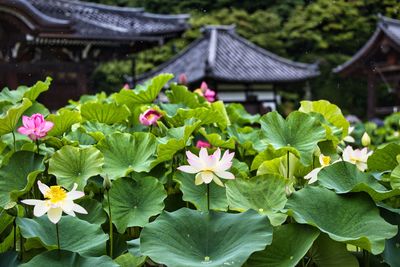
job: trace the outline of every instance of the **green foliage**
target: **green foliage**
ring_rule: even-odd
[[[77,252],[84,256],[102,256],[105,252],[105,243],[108,238],[101,229],[100,225],[91,224],[85,221],[70,216],[62,217],[59,223],[59,235],[65,237],[60,239],[60,247],[64,250],[72,252]],[[38,239],[41,241],[42,246],[51,249],[57,248],[57,237],[54,224],[49,221],[46,216],[34,219],[22,218],[17,218],[17,224],[21,230],[21,235],[28,240],[26,244],[27,247],[29,242],[33,242]]]
[[[211,266],[221,266],[225,265],[236,266],[241,266],[253,251],[261,250],[272,241],[272,228],[265,216],[262,216],[253,211],[248,211],[244,213],[235,214],[212,212],[201,212],[183,208],[172,213],[163,213],[153,222],[144,227],[140,240],[141,252],[156,261],[167,265],[180,267],[189,266],[197,267],[206,265]],[[158,242],[159,239],[164,240],[163,245]],[[252,244],[248,246],[244,246],[245,243]]]
[[[375,254],[381,253],[384,249],[385,239],[393,237],[397,232],[397,227],[389,224],[384,219],[379,216],[379,212],[372,200],[364,195],[342,196],[337,195],[333,192],[321,187],[307,187],[294,193],[288,201],[286,206],[289,215],[293,216],[298,223],[316,226],[320,231],[328,234],[331,239],[356,245]],[[373,227],[379,223],[379,228]],[[357,220],[352,220],[357,217]]]
[[[261,116],[250,115],[238,104],[211,103],[191,92],[184,86],[173,84],[167,89],[168,103],[159,103],[155,100],[172,76],[167,74],[159,76],[134,92],[125,90],[109,95],[105,93],[85,96],[47,117],[56,125],[47,135],[35,142],[18,134],[14,143],[12,134],[21,122],[20,117],[33,112],[49,112],[33,96],[31,101],[21,95],[28,87],[13,91],[3,90],[0,95],[4,110],[6,126],[0,137],[0,266],[73,266],[152,266],[157,263],[172,266],[295,266],[302,262],[320,266],[357,266],[358,262],[347,246],[352,245],[365,250],[362,264],[380,257],[394,266],[398,260],[398,230],[400,150],[398,142],[382,145],[375,139],[366,158],[357,160],[369,165],[366,172],[359,171],[354,163],[355,154],[349,159],[343,154],[343,139],[348,126],[339,108],[327,101],[303,102],[300,110],[292,113],[285,119],[275,111]],[[202,175],[212,174],[231,179],[219,185],[214,183],[195,185],[197,174],[183,172],[186,164],[202,169]],[[139,114],[150,107],[162,115],[153,126],[139,125]],[[65,213],[56,226],[47,218],[58,210]],[[198,140],[209,141],[208,155],[213,155],[205,160],[205,150],[195,146]],[[395,115],[388,119],[384,128],[391,131],[399,125]],[[370,124],[353,131],[358,135],[365,130],[371,133],[380,128]],[[333,158],[328,167],[317,159],[320,152]],[[318,172],[316,186],[304,178],[311,171]],[[235,153],[232,161],[220,162],[219,154]],[[190,156],[189,151],[197,156],[201,153],[202,161]],[[80,193],[72,190],[75,182]],[[377,256],[367,257],[369,251]],[[228,172],[218,171],[219,166]],[[77,205],[88,212],[82,212]],[[57,251],[59,240],[61,250]],[[353,162],[343,162],[342,158]]]
[[[108,208],[111,202],[111,206],[113,221],[119,233],[124,233],[127,227],[140,226],[142,227],[148,223],[150,217],[157,215],[163,210],[164,206],[163,201],[166,197],[164,189],[161,183],[156,178],[150,177],[144,177],[137,181],[130,178],[121,178],[114,182],[109,192],[110,196],[110,202],[105,196],[106,201],[104,205],[106,211],[109,212]]]
[[[300,261],[310,248],[319,235],[319,231],[313,227],[297,224],[285,224],[274,229],[272,244],[263,251],[257,252],[252,255],[248,261],[246,266],[259,267],[267,266],[276,267],[294,267]]]

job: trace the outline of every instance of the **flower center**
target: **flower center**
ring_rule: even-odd
[[[59,186],[51,186],[44,196],[45,198],[50,200],[50,202],[55,203],[65,200],[65,199],[67,196],[67,194],[65,190]]]
[[[362,161],[360,158],[352,156],[350,156],[350,161],[356,164],[359,162],[363,162]]]
[[[321,159],[322,166],[327,166],[329,165],[331,160],[330,156],[322,156]]]
[[[155,114],[151,114],[149,115],[148,115],[147,119],[150,120],[152,120],[155,116]]]

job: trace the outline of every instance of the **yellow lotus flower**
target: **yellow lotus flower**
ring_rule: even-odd
[[[203,183],[208,184],[214,180],[219,186],[224,186],[222,182],[219,178],[228,179],[234,179],[235,177],[233,174],[227,171],[231,166],[234,153],[229,153],[229,150],[225,151],[221,159],[221,152],[219,148],[211,155],[208,155],[207,149],[203,147],[200,151],[199,156],[195,155],[189,151],[186,152],[188,163],[191,165],[186,165],[178,167],[178,169],[184,172],[189,173],[197,173],[195,179],[195,184],[199,185]]]
[[[74,203],[73,201],[80,198],[84,196],[84,192],[76,191],[78,185],[75,183],[72,190],[68,192],[60,186],[51,186],[49,187],[40,181],[37,182],[40,191],[44,196],[45,200],[29,199],[20,201],[25,204],[34,206],[34,211],[33,209],[34,216],[39,217],[47,213],[49,219],[52,223],[57,224],[61,218],[63,210],[67,215],[75,216],[75,212],[83,214],[87,214],[87,212],[84,208],[79,205]]]
[[[317,181],[317,176],[320,170],[325,167],[330,165],[331,159],[331,157],[330,156],[326,156],[322,154],[320,154],[319,159],[319,161],[321,165],[322,166],[314,169],[303,178],[305,179],[309,179],[309,184],[313,183]]]

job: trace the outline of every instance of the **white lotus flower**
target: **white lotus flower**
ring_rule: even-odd
[[[347,146],[343,151],[342,157],[344,161],[346,161],[352,163],[356,165],[360,171],[364,171],[368,168],[367,163],[368,158],[372,152],[368,152],[367,148],[359,149],[354,149],[350,146]]]
[[[234,153],[229,153],[229,150],[225,151],[221,159],[221,152],[219,148],[211,155],[208,155],[207,149],[203,147],[200,151],[199,156],[195,155],[189,151],[186,152],[187,158],[189,165],[180,166],[178,169],[184,172],[193,174],[197,172],[195,179],[195,184],[199,185],[203,183],[208,184],[214,180],[219,186],[224,186],[222,182],[219,178],[228,179],[234,179],[235,177],[233,174],[227,171],[232,165],[232,160],[234,156]]]
[[[330,156],[326,156],[322,154],[320,154],[319,159],[319,161],[321,165],[322,166],[314,169],[303,178],[305,179],[309,179],[309,184],[313,183],[317,181],[317,176],[320,170],[325,167],[330,165],[331,159],[331,157]]]
[[[28,205],[34,205],[34,211],[33,209],[34,216],[39,217],[47,213],[49,219],[52,223],[57,224],[61,218],[63,210],[67,215],[75,216],[75,212],[83,214],[87,214],[87,212],[84,208],[79,205],[74,203],[73,201],[80,198],[84,196],[84,192],[76,191],[78,185],[75,183],[72,190],[68,192],[60,186],[51,186],[49,187],[40,181],[37,182],[40,191],[44,196],[45,200],[30,199],[22,200],[21,202]]]

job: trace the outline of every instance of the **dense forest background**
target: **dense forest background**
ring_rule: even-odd
[[[145,51],[137,55],[136,73],[141,73],[151,69],[172,57],[192,41],[201,35],[200,28],[208,24],[235,24],[239,34],[260,46],[281,56],[297,61],[310,63],[318,61],[322,75],[311,82],[311,86],[314,99],[327,99],[337,104],[348,112],[363,116],[366,104],[366,84],[365,79],[343,79],[332,73],[333,68],[349,59],[368,39],[374,31],[379,13],[392,18],[400,18],[400,2],[396,0],[267,0],[260,1],[250,0],[118,0],[90,0],[94,2],[123,6],[143,7],[149,12],[168,14],[186,13],[191,15],[190,23],[191,27],[181,38],[172,40],[164,46]],[[96,89],[103,90],[121,87],[121,76],[132,73],[130,60],[105,64],[99,67],[94,78]],[[392,98],[383,84],[379,96],[381,105],[390,105]]]

